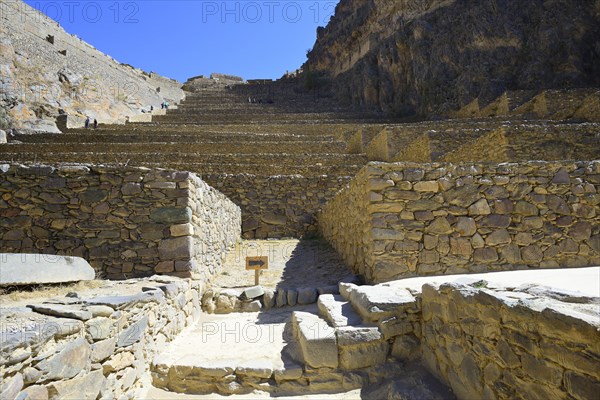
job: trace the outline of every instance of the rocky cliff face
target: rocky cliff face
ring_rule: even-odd
[[[179,82],[121,64],[75,36],[68,34],[54,21],[19,0],[0,0],[0,101],[0,129],[13,128],[23,130],[58,132],[55,121],[57,116],[62,113],[69,114],[69,124],[82,126],[86,114],[102,123],[123,123],[127,117],[141,113],[142,108],[156,107],[166,99],[173,103],[179,101],[184,95]]]
[[[502,0],[341,0],[332,19],[326,27],[317,29],[317,40],[302,70],[332,76],[337,97],[353,104],[403,115],[417,114],[432,115],[459,108],[477,97],[484,98],[493,97],[508,89],[537,89],[594,86],[600,85],[600,0],[532,0],[524,1]]]

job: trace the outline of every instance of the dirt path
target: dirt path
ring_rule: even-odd
[[[261,271],[260,284],[265,287],[276,288],[318,287],[337,284],[341,279],[352,274],[334,250],[325,243],[318,240],[304,240],[291,239],[287,240],[258,240],[244,241],[238,245],[227,255],[222,273],[214,278],[212,282],[215,286],[227,288],[254,286],[254,271],[245,271],[245,261],[247,256],[267,256],[269,261],[269,270]]]

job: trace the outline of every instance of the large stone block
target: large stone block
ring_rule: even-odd
[[[338,368],[338,351],[335,330],[328,325],[326,321],[313,314],[305,312],[295,311],[292,316],[292,320],[302,353],[304,361],[307,365],[313,368],[320,368],[325,367],[334,368]]]
[[[340,295],[324,294],[319,296],[317,304],[321,315],[334,327],[338,327],[352,325],[358,325],[362,323],[362,319],[360,317],[354,310],[349,302],[344,300],[344,298]]]
[[[86,321],[92,318],[92,314],[89,310],[84,310],[75,306],[70,306],[55,304],[36,304],[32,305],[27,306],[38,313],[48,315],[60,317],[77,319],[79,320]]]
[[[171,224],[185,224],[191,222],[192,216],[192,212],[191,208],[187,207],[163,207],[152,210],[150,214],[150,219],[158,223]]]
[[[386,361],[389,350],[389,345],[387,341],[380,340],[382,341],[370,341],[351,346],[340,346],[339,361],[340,367],[347,370],[366,368],[382,364]]]
[[[351,303],[365,321],[376,322],[394,316],[399,312],[408,308],[416,308],[416,300],[407,289],[392,288],[381,285],[376,286],[356,286],[349,294],[349,299]]]
[[[297,303],[301,305],[312,304],[316,302],[317,300],[318,294],[316,289],[314,288],[299,288],[298,291]]]
[[[87,280],[93,280],[95,277],[95,272],[88,262],[81,258],[75,257],[41,254],[0,254],[0,286],[73,282]]]
[[[159,245],[158,249],[160,258],[163,260],[182,259],[188,258],[188,259],[192,258],[193,254],[193,238],[189,236],[183,236],[178,238],[166,239],[162,240]]]

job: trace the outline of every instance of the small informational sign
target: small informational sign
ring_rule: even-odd
[[[260,256],[256,257],[247,257],[246,260],[246,270],[264,270],[268,269],[268,257],[266,256]]]
[[[256,257],[246,257],[246,270],[255,270],[255,285],[260,285],[259,279],[261,270],[268,270],[268,256],[258,256]]]

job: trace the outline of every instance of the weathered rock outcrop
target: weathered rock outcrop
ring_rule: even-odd
[[[490,0],[474,2],[455,0],[342,0],[326,28],[318,28],[316,42],[303,68],[305,72],[334,76],[334,89],[338,97],[354,104],[405,115],[414,114],[430,115],[458,108],[474,99],[495,97],[508,89],[535,89],[598,86],[600,82],[600,3],[595,0],[586,0],[575,3],[569,0],[516,2],[505,0]]]
[[[0,129],[14,128],[24,130],[58,132],[55,120],[59,114],[67,113],[72,126],[82,126],[86,115],[103,123],[124,123],[127,116],[140,115],[142,108],[158,107],[165,99],[176,103],[184,97],[179,82],[121,64],[75,36],[68,34],[53,20],[19,0],[0,1],[1,12],[0,37]]]

